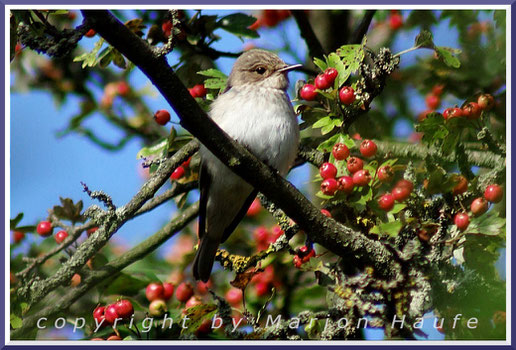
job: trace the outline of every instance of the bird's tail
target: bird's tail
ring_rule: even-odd
[[[214,263],[215,256],[220,243],[219,241],[212,238],[210,240],[210,235],[204,235],[199,244],[199,247],[196,253],[193,264],[193,274],[195,279],[207,282],[209,279]]]

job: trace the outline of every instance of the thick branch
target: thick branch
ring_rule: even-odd
[[[28,332],[32,332],[35,328],[38,320],[43,317],[49,318],[56,314],[65,312],[73,303],[88,292],[93,287],[118,273],[131,264],[139,260],[156,249],[162,244],[172,237],[176,233],[183,229],[189,222],[197,216],[198,212],[198,202],[191,206],[182,212],[173,220],[156,233],[127,252],[118,258],[110,262],[98,270],[94,271],[81,281],[80,285],[72,289],[60,299],[59,303],[50,305],[44,308],[35,314],[28,317],[23,318],[23,323],[21,327],[11,332],[11,339],[22,339],[23,335]]]
[[[376,10],[366,10],[365,14],[357,28],[355,30],[353,34],[351,39],[350,44],[360,44],[370,25]]]
[[[228,137],[206,114],[192,97],[163,57],[156,57],[151,47],[133,33],[107,11],[96,11],[86,10],[82,13],[90,20],[94,29],[119,51],[140,68],[158,89],[180,117],[182,125],[236,173],[274,202],[306,232],[312,240],[339,255],[352,255],[365,260],[372,264],[380,274],[395,274],[399,267],[393,261],[392,254],[379,242],[370,239],[322,215],[316,207],[294,187],[275,171],[260,161],[243,147]]]
[[[307,45],[309,52],[309,57],[317,57],[321,58],[324,56],[325,52],[321,44],[317,38],[313,30],[311,25],[305,12],[301,10],[293,10],[292,13],[300,30],[300,33]]]

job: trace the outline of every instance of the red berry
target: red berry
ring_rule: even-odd
[[[98,227],[94,227],[89,229],[86,231],[88,237],[92,234],[98,230]]]
[[[344,86],[339,92],[339,98],[342,104],[348,105],[354,102],[356,98],[354,92],[353,88],[348,86]]]
[[[486,200],[492,203],[497,203],[501,201],[503,197],[503,192],[502,188],[498,185],[494,184],[495,185],[488,185],[484,193],[484,196]]]
[[[352,174],[363,168],[363,160],[357,157],[349,157],[347,161],[347,167],[348,171]]]
[[[327,217],[330,217],[331,219],[332,215],[331,214],[328,210],[324,209],[319,210],[321,211],[321,213]]]
[[[51,235],[53,230],[52,224],[48,221],[42,221],[38,223],[36,230],[39,235],[43,237],[47,237]]]
[[[185,310],[202,304],[200,297],[193,295],[193,296],[189,298],[187,302],[185,304]]]
[[[105,307],[103,306],[98,306],[93,312],[93,318],[96,320],[96,324],[100,325],[104,319],[105,317],[104,318]]]
[[[242,290],[235,288],[231,288],[226,292],[225,297],[225,298],[231,306],[235,307],[239,306],[243,299],[243,297]]]
[[[324,74],[326,78],[329,82],[330,86],[333,85],[334,82],[338,75],[338,71],[334,68],[330,67],[325,70]]]
[[[492,95],[488,94],[483,94],[479,96],[477,102],[480,108],[483,110],[489,111],[494,105],[494,98]]]
[[[341,143],[336,143],[338,144],[335,144],[332,150],[332,153],[335,159],[338,160],[343,160],[347,158],[350,154],[350,150],[349,149],[345,144]]]
[[[55,239],[58,244],[62,243],[68,236],[68,233],[66,231],[62,230],[58,232],[57,232],[55,236]]]
[[[197,329],[195,332],[196,337],[201,337],[208,334],[212,331],[212,320],[208,318],[209,319],[205,319]],[[236,324],[238,324],[236,320]]]
[[[426,94],[425,101],[428,108],[433,110],[437,109],[440,105],[441,102],[439,97],[437,96],[432,93],[431,93],[427,95]]]
[[[402,27],[403,23],[403,19],[401,15],[402,14],[396,13],[392,14],[391,14],[389,18],[389,25],[392,31],[397,30]]]
[[[412,182],[408,180],[404,179],[402,179],[397,182],[395,187],[409,188],[410,192],[413,190],[414,186]]]
[[[454,187],[452,191],[453,195],[459,195],[467,191],[468,187],[468,182],[466,178],[464,176],[460,175],[458,177],[458,182],[456,186]]]
[[[477,119],[479,118],[481,114],[481,109],[477,102],[470,102],[465,106],[463,107],[462,112],[463,110],[463,115],[468,119],[472,120]]]
[[[257,296],[263,296],[267,294],[269,292],[270,288],[270,284],[266,282],[262,281],[260,282],[258,282],[255,286],[255,288]]]
[[[121,318],[120,317],[117,312],[117,307],[116,309],[115,304],[111,304],[107,306],[106,307],[104,313],[105,320],[110,324],[113,324],[117,318]]]
[[[192,97],[197,98],[197,97],[200,98],[204,97],[206,95],[207,91],[203,84],[198,84],[193,87],[189,89],[189,91]]]
[[[316,88],[314,85],[310,84],[305,84],[300,90],[299,94],[301,98],[307,101],[311,101],[315,99],[317,95]]]
[[[107,340],[108,341],[113,341],[122,340],[122,338],[117,335],[112,335],[108,337]]]
[[[337,174],[337,168],[332,163],[326,162],[324,163],[323,163],[319,169],[319,172],[322,178],[325,179],[331,178],[335,178]]]
[[[205,282],[199,281],[197,283],[197,290],[199,294],[203,295],[208,293],[209,288],[213,287],[212,286],[212,284],[211,279],[207,281],[209,282]]]
[[[353,174],[353,183],[357,186],[367,186],[371,180],[371,175],[370,175],[368,170],[361,169],[363,170],[359,170]]]
[[[171,175],[170,178],[173,180],[177,180],[181,178],[185,173],[185,172],[184,168],[181,166],[178,167],[177,167]]]
[[[263,226],[259,226],[254,232],[254,238],[256,242],[260,243],[264,243],[268,242],[269,233],[267,229]]]
[[[484,198],[480,197],[477,197],[471,204],[471,211],[475,216],[479,216],[485,213],[488,209],[488,203]]]
[[[163,315],[167,310],[167,306],[165,302],[161,299],[156,299],[151,302],[149,306],[149,314],[152,316],[156,316],[158,317]]]
[[[155,112],[154,116],[154,120],[160,125],[165,125],[169,122],[171,118],[170,113],[166,110],[162,109]]]
[[[338,182],[333,178],[327,178],[329,179],[325,179],[321,184],[321,190],[323,194],[333,196],[339,187]]]
[[[392,180],[394,176],[394,171],[393,171],[391,166],[387,165],[379,167],[377,172],[378,178],[381,182],[386,183],[392,181]]]
[[[25,236],[24,232],[20,231],[14,231],[13,234],[13,239],[15,243],[18,243],[23,240]]]
[[[259,214],[261,210],[261,206],[260,202],[258,198],[255,198],[251,204],[246,214],[249,217],[253,217]]]
[[[440,85],[435,85],[432,89],[432,94],[438,96],[442,95],[444,89],[444,85],[438,84]]]
[[[157,282],[151,282],[146,288],[146,292],[145,292],[147,300],[149,301],[153,301],[159,299],[163,299],[164,288],[162,284]]]
[[[331,87],[332,86],[332,82],[330,82],[324,74],[319,74],[315,79],[314,83],[315,83],[316,88],[320,90],[325,90]]]
[[[134,309],[132,304],[129,300],[125,299],[120,300],[113,305],[115,305],[115,309],[117,313],[119,318],[126,319],[131,318],[134,312]]]
[[[90,29],[90,30],[87,31],[89,32],[86,32],[85,36],[89,38],[90,38],[96,35],[96,31],[94,29]]]
[[[354,188],[353,178],[350,176],[343,176],[339,178],[338,177],[339,190],[344,192],[344,193],[348,194],[352,192]]]
[[[402,187],[396,186],[391,192],[393,196],[396,201],[401,202],[403,201],[409,197],[412,190],[408,187]]]
[[[452,107],[454,108],[448,108],[444,110],[443,115],[446,121],[447,120],[456,117],[462,117],[463,115],[462,111],[461,109],[457,107]]]
[[[418,121],[420,122],[426,119],[426,118],[429,113],[433,113],[435,111],[433,110],[426,110],[422,112],[418,115]]]
[[[165,36],[168,37],[170,36],[172,31],[173,25],[171,21],[166,21],[162,23],[162,30]]]
[[[379,198],[378,202],[379,206],[382,210],[389,211],[394,207],[395,200],[393,195],[389,193],[386,193]]]
[[[469,217],[467,213],[457,213],[454,218],[454,222],[457,227],[460,231],[462,231],[466,230],[469,225]]]
[[[296,254],[293,258],[293,263],[295,267],[299,269],[301,267],[302,263],[302,259],[297,255]]]
[[[361,142],[360,149],[360,153],[365,157],[371,157],[375,155],[377,151],[377,145],[371,140],[366,139]]]
[[[118,83],[117,87],[117,91],[120,96],[126,96],[129,94],[130,90],[130,88],[127,82],[123,81],[122,81]]]
[[[187,301],[193,296],[194,292],[193,288],[191,284],[187,282],[183,282],[177,287],[175,295],[177,300],[181,302],[185,302]]]
[[[174,290],[174,286],[172,283],[166,282],[162,284],[163,286],[163,298],[165,301],[170,299],[173,295]]]
[[[280,22],[279,11],[275,10],[263,10],[262,15],[263,21],[265,25],[269,27],[273,27],[277,25]]]

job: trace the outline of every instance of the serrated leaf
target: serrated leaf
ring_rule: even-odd
[[[433,36],[431,32],[427,30],[423,30],[416,36],[415,41],[415,46],[417,47],[421,47],[433,49],[435,46],[433,40]]]
[[[459,59],[454,55],[461,54],[461,50],[449,48],[447,47],[435,47],[435,49],[437,53],[439,58],[448,66],[455,68],[459,68],[461,64]]]
[[[506,224],[506,220],[497,216],[497,213],[491,211],[479,217],[473,217],[470,222],[470,224],[465,232],[471,234],[478,234],[492,236],[496,236],[501,234]]]
[[[198,71],[197,74],[204,76],[217,78],[226,79],[227,79],[227,76],[222,72],[216,69],[212,68],[210,69],[204,70],[202,71]]]
[[[318,128],[327,127],[325,126],[331,125],[333,126],[332,122],[332,118],[328,116],[327,116],[318,120],[314,123],[312,127],[314,128]]]
[[[91,51],[75,57],[72,62],[78,62],[83,61],[82,68],[84,68],[88,66],[91,67],[95,66],[97,63],[97,55],[99,51],[104,43],[104,39],[100,38],[95,44],[93,49]]]
[[[255,23],[257,19],[254,17],[246,14],[240,13],[235,13],[230,15],[223,17],[217,21],[217,26],[224,30],[236,35],[251,38],[257,38],[259,37],[258,33],[254,30],[247,28]]]
[[[402,227],[403,227],[403,223],[399,221],[394,221],[392,222],[382,223],[378,225],[375,225],[369,232],[373,234],[382,235],[387,235],[392,237],[396,237],[399,233]]]
[[[137,153],[136,158],[138,159],[145,158],[151,156],[158,156],[162,154],[163,150],[163,149],[167,149],[168,140],[166,138],[161,140],[157,143],[153,145],[148,147],[144,147]]]
[[[441,140],[448,134],[448,130],[444,124],[444,117],[439,113],[429,113],[425,119],[416,125],[416,132],[423,132],[423,141],[426,143],[431,145],[435,143],[436,141]]]
[[[357,71],[359,67],[365,56],[362,43],[359,45],[345,45],[336,50],[337,55],[341,57],[343,63],[352,74]]]
[[[334,84],[334,88],[337,89],[339,87],[344,84],[349,77],[351,73],[351,69],[346,67],[344,63],[336,53],[330,53],[327,58],[328,67],[332,67],[336,69],[338,73],[338,76]]]
[[[315,57],[314,57],[313,61],[316,66],[322,71],[324,72],[328,67],[326,63],[326,62],[319,58]]]

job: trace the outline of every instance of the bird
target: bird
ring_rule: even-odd
[[[300,67],[302,64],[288,65],[275,53],[261,49],[251,49],[240,55],[235,62],[229,75],[224,92],[217,97],[210,107],[208,115],[214,122],[232,138],[281,175],[285,176],[295,161],[299,144],[299,126],[287,90],[289,84],[287,73]],[[201,143],[199,152],[201,160],[199,174],[200,203],[199,208],[198,231],[199,244],[192,266],[194,278],[206,282],[210,277],[216,254],[220,244],[225,242],[241,221],[257,194],[257,190],[227,167]]]

